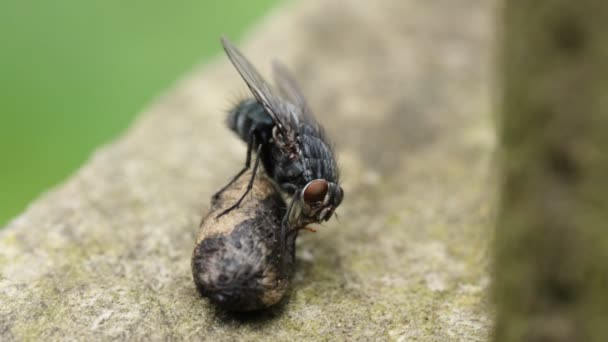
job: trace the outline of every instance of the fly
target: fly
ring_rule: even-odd
[[[227,122],[230,129],[239,135],[247,144],[247,150],[245,166],[231,181],[216,193],[216,198],[251,167],[252,152],[256,151],[252,174],[245,192],[236,203],[219,214],[218,217],[223,215],[238,207],[252,187],[261,160],[266,172],[284,193],[292,197],[282,221],[280,241],[282,258],[284,259],[286,235],[288,230],[304,227],[308,224],[328,221],[342,201],[344,193],[339,183],[339,174],[335,155],[322,128],[313,115],[296,81],[284,66],[277,62],[272,63],[277,92],[264,80],[253,66],[229,40],[222,36],[221,42],[228,57],[253,94],[254,98],[241,101],[229,114]]]

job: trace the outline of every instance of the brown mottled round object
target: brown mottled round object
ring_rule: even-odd
[[[249,311],[267,308],[279,302],[287,291],[294,267],[296,230],[287,235],[287,250],[285,263],[280,258],[280,241],[281,221],[285,212],[285,203],[271,181],[261,174],[257,176],[252,190],[245,198],[239,207],[218,218],[217,216],[237,201],[244,192],[251,174],[246,173],[214,200],[210,211],[202,220],[191,263],[194,281],[200,293],[214,304],[223,309],[233,311]]]

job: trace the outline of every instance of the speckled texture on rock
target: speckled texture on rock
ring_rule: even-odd
[[[490,111],[491,57],[495,0],[438,0],[330,1],[315,0],[289,3],[265,19],[240,48],[267,75],[272,57],[278,57],[294,70],[317,115],[337,144],[344,182],[345,201],[339,209],[340,221],[332,220],[316,234],[304,234],[298,241],[298,267],[288,304],[262,314],[232,316],[216,311],[198,296],[190,274],[190,257],[199,221],[212,195],[243,163],[245,146],[223,126],[225,110],[236,93],[247,94],[243,83],[224,56],[191,75],[148,109],[123,138],[99,151],[63,185],[41,197],[0,234],[0,340],[35,339],[135,339],[282,340],[293,339],[474,341],[487,339],[492,324],[487,295],[489,246],[495,194],[493,153],[495,140]]]

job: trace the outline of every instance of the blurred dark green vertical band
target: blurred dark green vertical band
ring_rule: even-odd
[[[279,0],[227,1],[188,1],[172,2],[155,0],[105,1],[60,0],[35,2],[15,0],[5,0],[0,6],[0,228],[38,194],[63,179],[83,162],[94,148],[119,134],[145,105],[201,59],[220,51],[219,34],[226,34],[234,39]]]
[[[503,146],[502,167],[504,178],[501,207],[497,229],[494,293],[497,303],[496,341],[608,341],[608,171],[608,19],[608,2],[601,0],[559,0],[547,1],[507,0],[503,12],[503,39],[501,56],[502,102],[501,141]]]

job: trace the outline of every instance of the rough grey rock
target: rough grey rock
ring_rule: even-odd
[[[242,81],[223,56],[192,74],[148,109],[123,138],[97,152],[90,161],[64,184],[38,199],[0,234],[0,340],[54,339],[97,340],[122,339],[297,340],[395,340],[470,341],[487,339],[492,323],[487,294],[491,231],[496,190],[493,166],[495,139],[490,108],[491,68],[494,0],[438,0],[330,1],[315,0],[289,3],[267,18],[240,47],[267,76],[272,57],[280,58],[296,72],[315,112],[337,144],[346,198],[339,210],[340,220],[330,222],[316,234],[304,234],[298,241],[298,268],[288,303],[265,313],[235,316],[216,311],[196,293],[190,271],[190,258],[200,217],[208,210],[211,194],[228,180],[243,163],[245,148],[223,125],[225,110],[237,91],[247,94]]]

